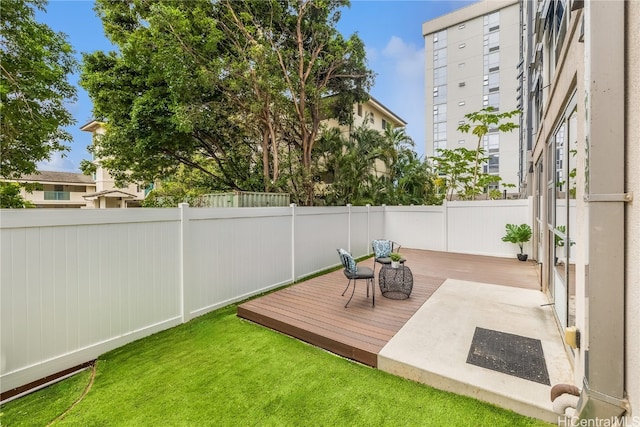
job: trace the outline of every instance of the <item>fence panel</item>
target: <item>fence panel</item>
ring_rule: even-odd
[[[446,240],[445,228],[446,224],[444,207],[440,206],[390,206],[385,208],[385,235],[390,239],[396,241],[404,247],[427,250],[446,251]]]
[[[505,233],[505,224],[510,223],[520,224],[527,223],[531,224],[530,220],[528,200],[511,200],[452,202],[446,203],[448,227],[447,231],[448,251],[454,252],[506,257],[511,257],[519,252],[518,246],[501,240]],[[525,245],[525,249],[531,254],[530,242]]]
[[[370,239],[369,208],[365,206],[366,207],[351,207],[350,210],[351,214],[350,237],[350,249],[355,258],[367,255],[371,252],[370,245]]]
[[[295,227],[294,231],[295,259],[295,271],[296,279],[340,264],[336,249],[341,248],[348,249],[349,237],[349,207],[295,207]]]
[[[87,211],[22,210],[2,213],[0,281],[1,285],[1,323],[2,391],[8,390],[94,358],[103,353],[138,338],[179,323],[179,223],[176,214],[166,211],[159,222],[154,210],[111,210],[96,216]]]
[[[186,304],[189,318],[292,281],[292,227],[291,208],[243,208],[207,209],[188,209],[188,239],[185,250]]]

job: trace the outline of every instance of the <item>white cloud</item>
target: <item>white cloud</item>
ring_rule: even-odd
[[[373,70],[377,73],[376,84],[371,94],[398,115],[408,122],[407,133],[413,138],[416,145],[415,149],[421,156],[424,152],[424,134],[425,106],[424,75],[425,69],[423,48],[406,42],[400,37],[392,36],[381,50]]]
[[[46,160],[38,163],[37,166],[38,170],[45,171],[72,172],[79,172],[77,166],[68,158],[63,154],[59,152],[55,152],[49,160]]]
[[[417,47],[414,45],[405,43],[402,39],[396,36],[392,36],[383,51],[384,56],[395,61],[395,68],[398,74],[407,77],[418,77],[422,78],[424,74],[424,51],[421,47]]]

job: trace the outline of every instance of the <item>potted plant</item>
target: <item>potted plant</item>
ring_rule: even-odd
[[[563,247],[564,249],[565,243],[564,239],[556,234],[554,234],[554,243],[556,248]],[[558,225],[556,228],[557,230],[566,235],[566,226],[564,225]],[[558,263],[557,248],[556,251],[555,264],[558,265]],[[572,246],[576,243],[570,240],[569,238],[570,246]]]
[[[523,245],[530,240],[532,236],[532,232],[531,227],[527,224],[522,224],[518,225],[514,224],[506,224],[506,234],[502,237],[502,241],[516,244],[520,247],[520,252],[517,256],[520,261],[527,261],[528,255],[523,253]]]
[[[391,267],[394,268],[399,268],[401,258],[402,258],[400,254],[396,252],[392,252],[389,256],[389,257],[391,260]]]

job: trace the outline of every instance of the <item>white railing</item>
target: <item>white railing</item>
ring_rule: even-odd
[[[455,202],[442,207],[350,207],[207,208],[75,210],[3,210],[0,215],[0,349],[1,353],[0,390],[5,392],[96,358],[105,352],[145,336],[174,326],[215,309],[291,282],[303,277],[339,265],[336,248],[349,249],[355,257],[369,255],[371,239],[386,237],[400,242],[404,247],[513,257],[517,248],[500,241],[505,222],[530,222],[527,200],[499,202]]]

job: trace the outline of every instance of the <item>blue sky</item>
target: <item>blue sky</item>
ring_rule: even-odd
[[[443,1],[439,0],[352,0],[350,9],[345,9],[337,28],[347,36],[357,32],[366,45],[368,65],[377,75],[375,84],[370,94],[409,123],[406,131],[415,141],[417,154],[424,155],[424,105],[425,101],[424,80],[424,45],[421,29],[424,22],[473,3],[468,0]],[[114,49],[104,35],[102,23],[93,10],[93,1],[50,0],[46,13],[37,13],[36,18],[56,31],[65,33],[79,60],[82,52],[107,51]],[[78,129],[93,118],[91,101],[85,91],[77,85],[79,75],[73,75],[70,81],[78,86],[78,100],[67,107],[78,122],[68,129],[73,137],[70,151],[63,157],[56,155],[50,161],[39,164],[40,170],[77,171],[81,159],[91,159],[86,147],[91,144],[91,135]]]

